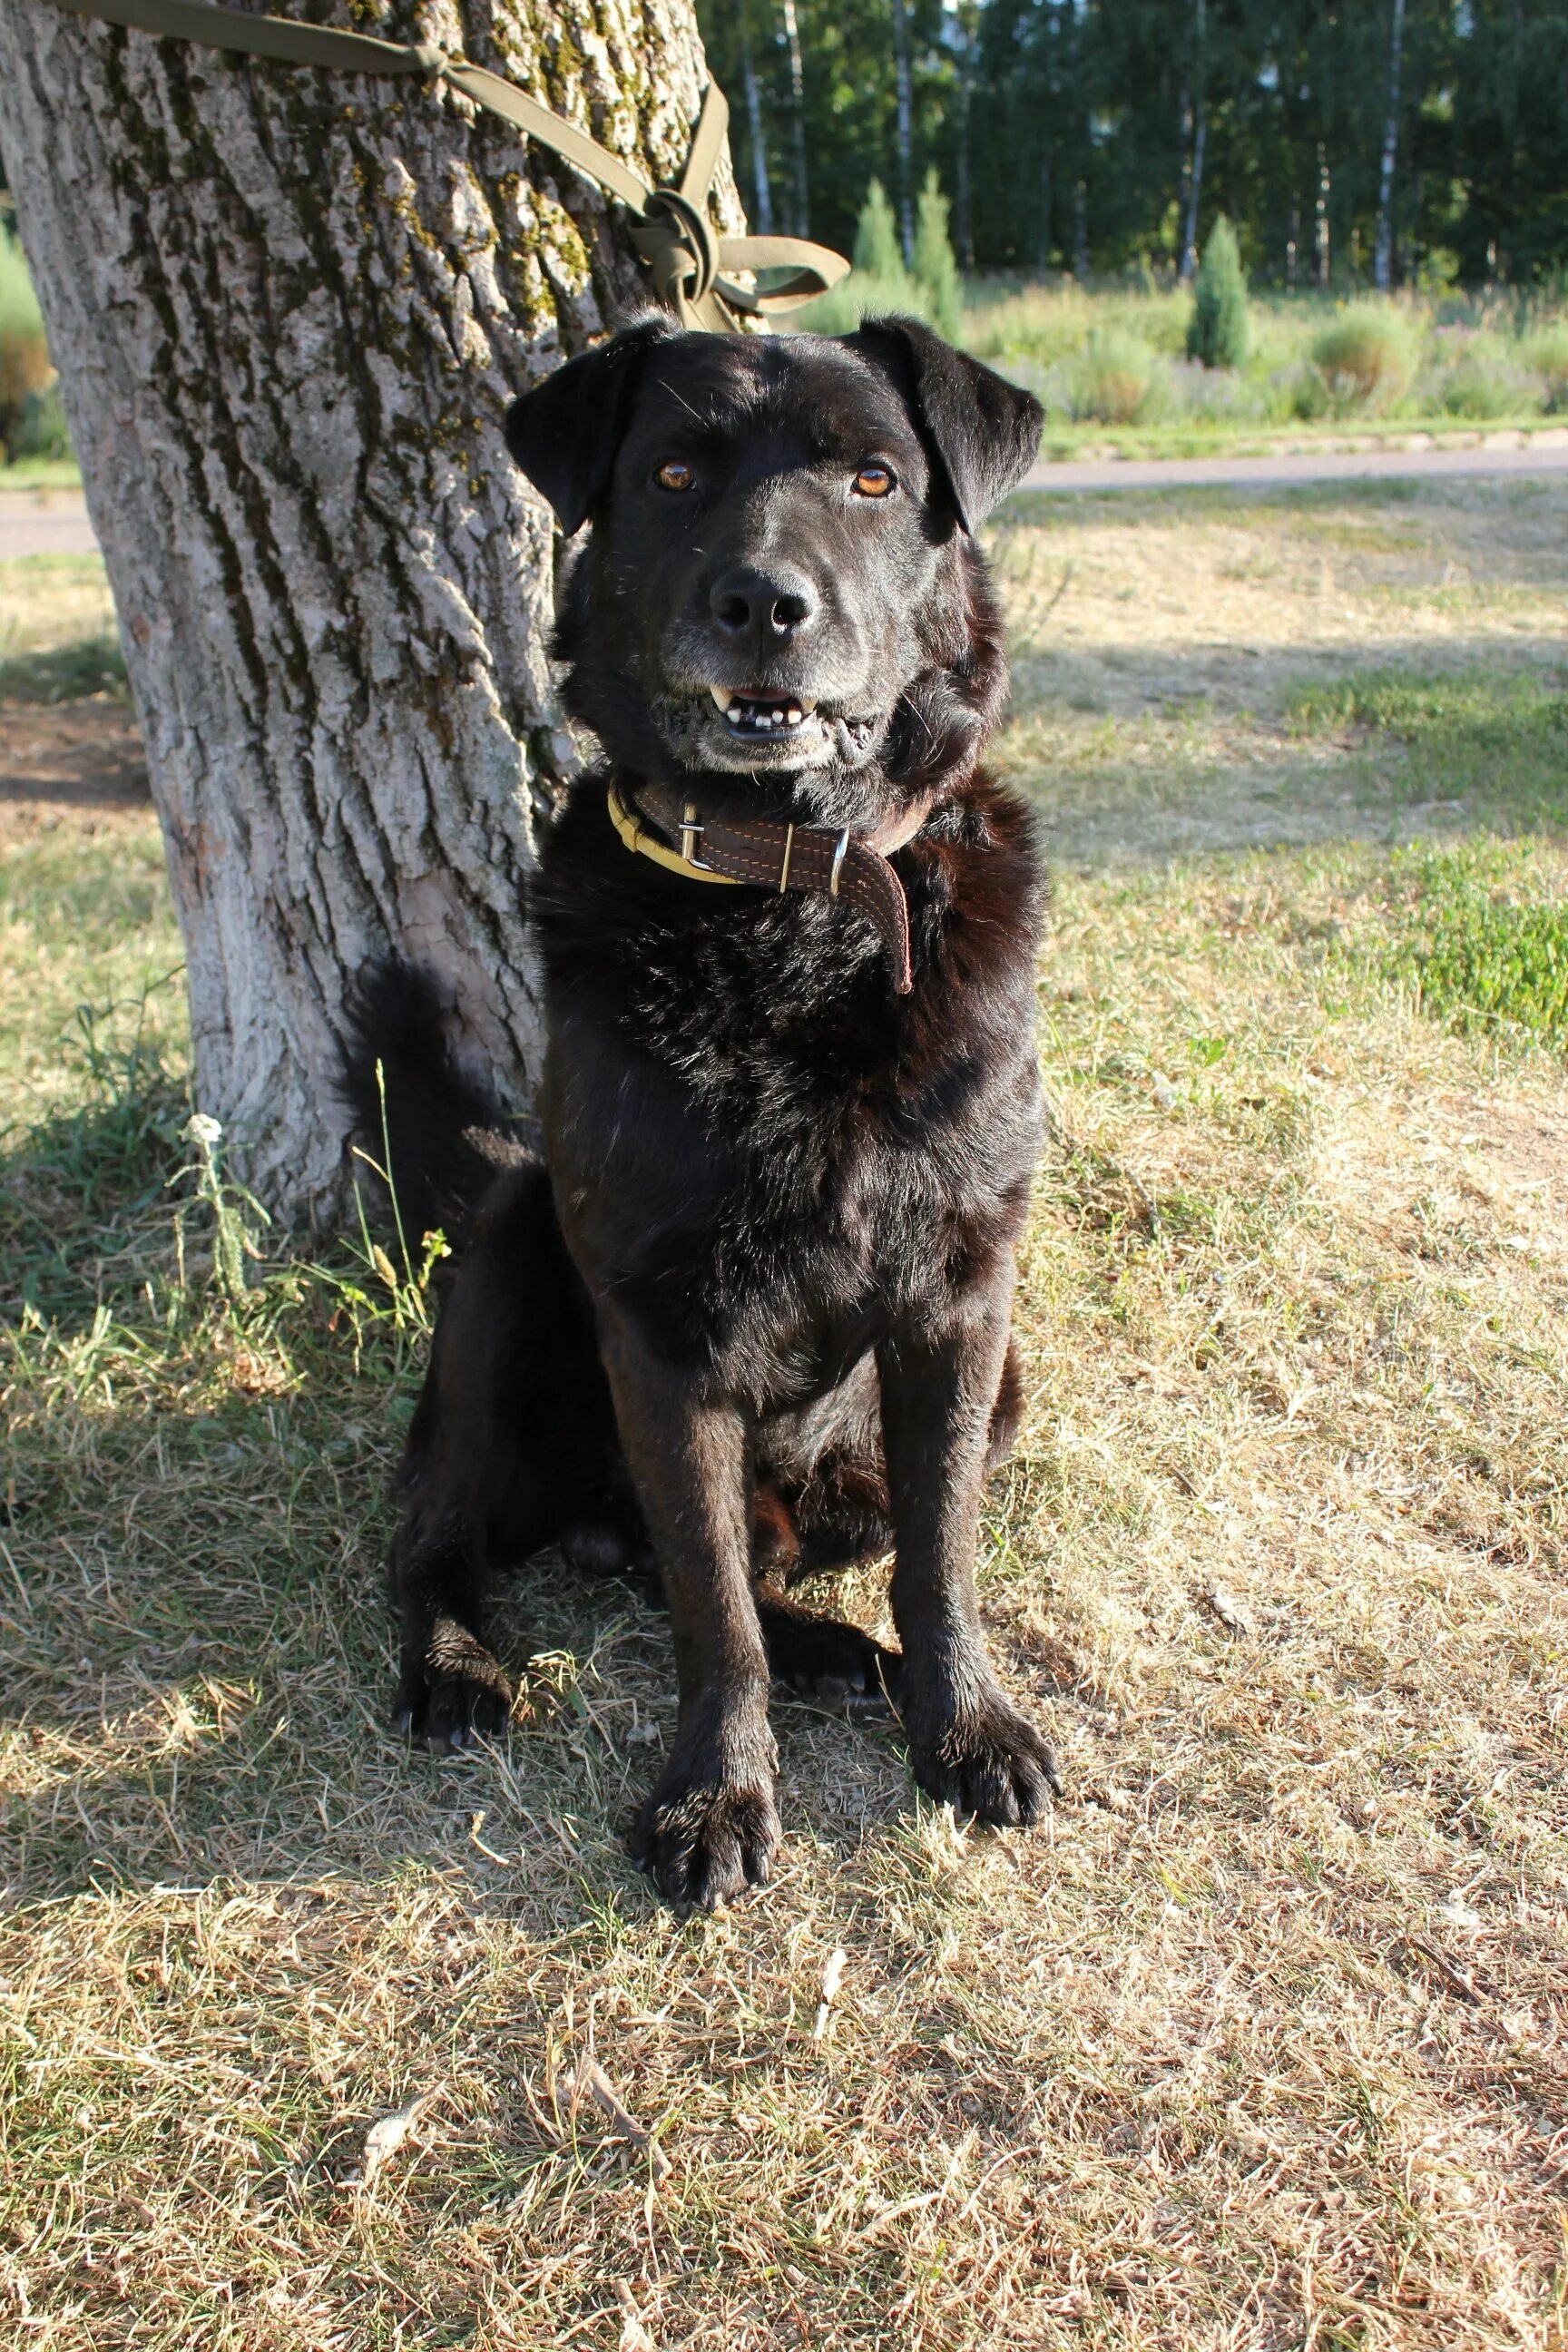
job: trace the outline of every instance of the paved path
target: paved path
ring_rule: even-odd
[[[30,555],[92,553],[97,547],[80,492],[60,489],[31,492],[0,489],[0,560]]]
[[[1530,446],[1510,446],[1333,452],[1297,452],[1258,457],[1145,460],[1099,458],[1039,464],[1026,477],[1024,488],[1064,493],[1194,486],[1268,488],[1304,483],[1402,478],[1422,479],[1568,475],[1567,430],[1535,436]],[[31,492],[0,489],[0,560],[37,554],[92,552],[96,543],[80,493],[66,490]]]
[[[1253,457],[1222,456],[1212,458],[1148,460],[1104,458],[1040,463],[1026,478],[1025,489],[1073,492],[1195,486],[1270,488],[1305,483],[1386,478],[1446,479],[1481,477],[1539,477],[1568,473],[1568,431],[1551,430],[1524,444],[1524,436],[1509,436],[1509,446],[1345,451],[1300,451]]]

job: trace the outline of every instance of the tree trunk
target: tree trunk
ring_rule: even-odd
[[[754,227],[759,235],[773,235],[773,222],[760,90],[753,62],[749,28],[742,20],[741,34],[742,68],[751,146],[755,205]]]
[[[574,761],[544,655],[553,591],[552,520],[507,458],[501,427],[508,399],[622,314],[647,302],[647,284],[597,188],[494,119],[432,86],[247,62],[64,16],[43,0],[7,0],[0,16],[0,133],[95,528],[106,557],[186,949],[196,1106],[222,1121],[244,1177],[287,1219],[329,1215],[342,1194],[343,1124],[332,1082],[347,989],[366,959],[393,947],[440,975],[466,1051],[523,1104],[537,1070],[538,1004],[523,904],[537,821]],[[679,177],[706,77],[690,0],[462,0],[410,12],[359,0],[332,13],[356,28],[431,40],[507,74],[655,179]],[[740,225],[726,165],[721,225]]]
[[[1197,243],[1206,137],[1206,0],[1194,0],[1194,122],[1191,163],[1186,176],[1187,198],[1179,274],[1182,282],[1190,281],[1197,268]]]
[[[790,68],[793,142],[795,184],[795,233],[803,237],[809,236],[809,196],[805,137],[805,107],[803,55],[795,0],[783,0],[783,12]]]
[[[1392,289],[1394,238],[1393,195],[1397,156],[1403,42],[1405,0],[1393,0],[1387,87],[1386,120],[1381,163],[1379,200],[1374,250],[1374,284],[1379,291],[1387,292]]]
[[[977,33],[972,9],[960,8],[957,14],[955,38],[958,51],[955,185],[953,215],[955,248],[960,266],[965,274],[973,274],[974,267],[972,176],[972,100],[974,53]]]
[[[911,71],[908,15],[904,0],[892,0],[896,85],[900,228],[901,247],[906,267],[912,258],[914,242]]]
[[[1331,281],[1331,268],[1330,208],[1331,189],[1331,173],[1324,146],[1320,142],[1318,150],[1319,167],[1315,215],[1315,253],[1317,278],[1321,288],[1327,289]]]

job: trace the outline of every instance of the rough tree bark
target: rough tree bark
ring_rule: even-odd
[[[247,1181],[290,1220],[331,1214],[342,1189],[343,1137],[331,1084],[347,985],[368,956],[394,946],[440,973],[467,1046],[521,1103],[535,1071],[537,1000],[523,904],[536,821],[573,761],[544,656],[553,579],[551,518],[509,462],[500,429],[509,397],[647,297],[647,282],[597,189],[500,122],[433,86],[289,68],[79,22],[39,0],[5,0],[0,14],[0,135],[119,617],[187,952],[196,1105],[223,1122]],[[690,0],[341,0],[311,17],[443,47],[503,72],[657,180],[679,177],[707,76]],[[726,163],[720,181],[721,227],[742,226]]]

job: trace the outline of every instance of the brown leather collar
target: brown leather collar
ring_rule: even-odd
[[[679,855],[658,861],[689,867],[696,877],[717,877],[781,893],[789,890],[819,892],[851,902],[872,920],[891,957],[896,992],[906,995],[912,991],[908,910],[903,887],[888,859],[915,836],[931,811],[931,796],[917,802],[868,836],[858,838],[848,830],[764,820],[699,819],[695,803],[658,783],[641,783],[633,792],[623,786],[620,797],[658,830]]]

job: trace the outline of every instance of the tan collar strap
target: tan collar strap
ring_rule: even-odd
[[[847,900],[872,920],[890,955],[897,993],[909,994],[912,989],[908,910],[904,889],[888,858],[915,837],[931,811],[931,799],[921,799],[864,840],[843,829],[805,825],[763,819],[739,820],[699,819],[695,803],[658,784],[641,784],[634,793],[624,786],[610,792],[610,816],[626,845],[697,880],[734,882],[769,890],[815,892]],[[650,824],[665,839],[650,843],[646,829]]]

